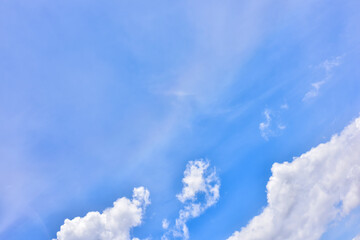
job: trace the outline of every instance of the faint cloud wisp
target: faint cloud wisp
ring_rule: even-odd
[[[328,80],[330,80],[332,76],[332,72],[333,68],[340,66],[342,58],[342,56],[338,56],[330,60],[328,60],[328,59],[321,63],[318,67],[324,69],[325,71],[325,77],[323,80],[311,83],[311,89],[307,92],[303,98],[303,102],[316,97],[317,96],[318,96],[321,86],[325,84]]]
[[[266,140],[269,140],[269,137],[273,136],[278,135],[281,131],[286,129],[286,125],[281,122],[278,113],[276,113],[269,109],[265,109],[263,113],[265,120],[259,124],[259,128],[261,136]],[[280,106],[281,110],[286,110],[289,108],[287,104],[284,104]]]

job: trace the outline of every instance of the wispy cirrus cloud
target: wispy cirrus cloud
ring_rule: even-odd
[[[329,80],[331,79],[332,75],[332,70],[336,67],[340,66],[342,61],[343,56],[338,56],[332,59],[328,59],[321,63],[321,64],[317,66],[322,69],[325,71],[325,76],[323,80],[318,81],[311,83],[311,89],[307,92],[303,98],[303,101],[306,101],[312,98],[314,98],[318,96],[320,88]]]
[[[271,130],[269,129],[272,119],[270,115],[270,111],[269,109],[265,109],[263,113],[265,118],[265,121],[261,122],[259,125],[259,129],[263,138],[267,140],[269,135],[271,132]]]
[[[318,96],[320,87],[324,84],[325,84],[326,81],[324,80],[316,82],[315,82],[311,84],[312,89],[308,91],[305,95],[303,99],[303,101],[305,101],[311,98],[313,98],[317,96]]]
[[[282,123],[279,116],[279,112],[275,112],[268,108],[264,110],[263,114],[265,119],[259,124],[259,128],[261,136],[266,140],[268,140],[272,136],[278,135],[281,131],[286,129],[286,125]],[[289,108],[287,104],[284,104],[280,106],[281,111],[282,110],[286,110]]]
[[[278,240],[285,239],[300,240],[304,239],[311,240],[318,240],[326,230],[328,224],[337,219],[346,216],[354,209],[360,205],[360,117],[348,126],[338,135],[334,135],[329,142],[319,145],[297,158],[294,158],[293,162],[274,163],[272,169],[272,175],[267,185],[267,198],[268,204],[261,214],[253,218],[246,227],[234,233],[228,240]]]

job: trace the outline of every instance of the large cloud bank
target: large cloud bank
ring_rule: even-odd
[[[141,224],[143,214],[146,206],[150,203],[149,196],[149,191],[143,187],[134,188],[132,200],[130,200],[124,197],[119,199],[114,202],[114,206],[103,211],[103,213],[95,212],[88,212],[85,217],[76,217],[72,220],[66,219],[60,230],[57,234],[57,240],[126,240],[130,239],[130,229]]]
[[[176,238],[189,239],[189,232],[186,224],[189,219],[197,217],[201,214],[208,208],[214,205],[218,200],[220,196],[219,192],[220,182],[216,174],[215,169],[209,167],[210,165],[208,161],[201,159],[192,161],[187,164],[183,180],[182,178],[183,185],[182,192],[177,195],[178,200],[182,202],[184,206],[179,212],[179,216],[175,221],[175,226],[167,231],[162,237],[162,240],[166,240],[171,236]],[[163,226],[166,230],[169,225],[167,220],[163,220]],[[199,197],[204,196],[204,199]]]
[[[348,126],[338,135],[333,136],[329,142],[320,145],[290,162],[275,163],[272,168],[272,175],[267,185],[267,198],[268,204],[260,215],[253,218],[246,227],[234,233],[228,240],[281,240],[285,239],[296,240],[318,240],[326,230],[327,225],[334,220],[345,216],[352,210],[360,205],[360,117]]]

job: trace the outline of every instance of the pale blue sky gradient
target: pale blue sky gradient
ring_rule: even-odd
[[[183,172],[187,161],[206,157],[217,170],[221,181],[220,201],[199,217],[189,222],[190,239],[225,239],[242,227],[266,205],[266,184],[271,174],[270,170],[272,163],[288,161],[329,138],[358,116],[360,111],[360,27],[359,1],[213,1],[84,1],[4,0],[0,5],[0,238],[10,240],[53,239],[65,219],[83,216],[90,211],[100,211],[110,206],[118,197],[130,197],[133,187],[146,186],[151,193],[151,204],[147,209],[143,224],[132,231],[139,238],[151,237],[158,240],[163,233],[161,222],[163,218],[174,220],[181,206],[175,195],[181,191]],[[331,61],[340,57],[339,65],[331,69],[331,75],[320,88],[316,97],[303,101],[304,95],[313,88],[310,84],[325,80],[327,72],[321,65],[326,60]],[[258,125],[266,120],[263,114],[267,108],[271,111],[272,120],[268,137],[263,139]],[[353,236],[360,223],[356,220],[341,237]],[[328,233],[323,239],[333,239]]]

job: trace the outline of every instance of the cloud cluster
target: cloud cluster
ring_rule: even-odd
[[[149,199],[150,194],[148,190],[143,187],[134,188],[133,193],[132,200],[123,197],[115,201],[112,208],[105,209],[102,213],[96,212],[88,212],[85,217],[76,217],[72,220],[66,219],[60,230],[57,234],[57,240],[130,240],[130,229],[141,224],[143,214],[147,205],[151,203]]]
[[[267,185],[267,198],[268,204],[261,214],[253,218],[246,227],[234,233],[228,240],[279,240],[283,239],[302,240],[318,240],[326,230],[327,225],[336,219],[341,218],[360,205],[360,117],[348,126],[338,135],[334,135],[329,142],[319,145],[297,158],[294,158],[293,162],[275,163],[272,168],[272,175]]]
[[[133,189],[133,196],[131,200],[124,197],[115,201],[112,208],[105,209],[102,213],[96,212],[88,212],[85,217],[76,217],[72,220],[66,219],[60,230],[57,234],[56,240],[130,240],[130,229],[141,224],[143,215],[146,207],[150,202],[149,198],[150,194],[148,190],[143,187]],[[219,198],[220,181],[216,175],[215,169],[209,169],[210,165],[208,161],[200,159],[201,160],[190,161],[187,165],[184,174],[182,192],[176,196],[185,206],[179,212],[179,217],[175,220],[175,227],[169,228],[170,223],[167,219],[163,219],[162,226],[167,231],[161,238],[167,240],[171,236],[177,238],[189,239],[189,232],[186,224],[189,219],[197,217],[201,214],[208,208],[216,203]],[[137,238],[132,238],[132,240],[140,240]]]
[[[179,216],[175,222],[175,226],[172,228],[162,236],[162,240],[167,240],[170,235],[177,238],[189,239],[189,232],[186,224],[189,219],[197,217],[201,214],[208,208],[215,204],[218,200],[220,195],[219,194],[220,182],[216,174],[215,169],[210,169],[209,166],[210,166],[209,162],[202,159],[198,160],[190,161],[187,165],[184,173],[184,177],[182,181],[184,186],[181,193],[176,196],[185,206],[179,212]],[[168,228],[169,224],[167,220],[163,220],[163,225],[164,229]]]

